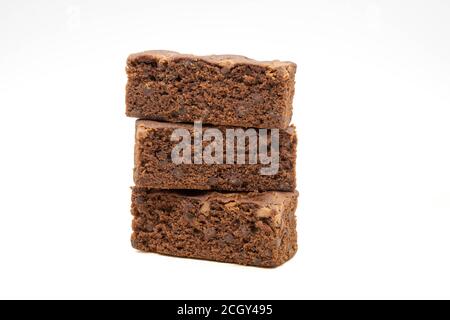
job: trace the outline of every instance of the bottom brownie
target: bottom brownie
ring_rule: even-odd
[[[264,267],[277,267],[293,257],[297,250],[297,240],[295,210],[297,205],[298,192],[230,193],[204,192],[194,192],[190,191],[180,192],[153,190],[141,188],[134,188],[132,195],[133,233],[131,241],[134,248],[143,251],[182,257],[203,259]]]

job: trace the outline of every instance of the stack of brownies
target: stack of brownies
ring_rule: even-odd
[[[211,260],[264,267],[277,267],[293,257],[297,250],[296,217],[297,198],[295,169],[297,140],[294,126],[290,125],[295,81],[296,64],[289,62],[259,62],[240,56],[227,55],[195,56],[166,51],[148,51],[130,55],[127,61],[126,115],[140,119],[136,122],[134,180],[136,185],[132,190],[132,205],[133,223],[132,246],[138,250],[176,256]]]

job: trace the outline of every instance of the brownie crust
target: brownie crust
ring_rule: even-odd
[[[279,164],[277,173],[273,175],[262,175],[260,170],[269,166],[261,163],[251,164],[247,162],[243,164],[227,164],[224,160],[224,164],[188,163],[175,164],[172,160],[172,150],[178,142],[170,139],[175,129],[185,128],[193,135],[194,126],[189,124],[183,124],[165,123],[139,119],[136,123],[136,135],[134,180],[136,186],[157,189],[182,189],[228,191],[238,192],[247,191],[294,191],[296,186],[296,152],[297,138],[294,126],[292,126],[285,130],[279,130]],[[225,136],[226,127],[215,127]],[[203,126],[203,132],[210,127]],[[246,150],[246,159],[248,159],[248,150]]]
[[[134,187],[132,193],[133,234],[131,240],[132,246],[137,250],[181,257],[202,259],[263,267],[276,267],[291,259],[297,251],[297,240],[295,211],[297,204],[298,192],[230,193],[152,190]]]
[[[126,112],[127,116],[160,121],[191,123],[198,120],[212,125],[266,128],[287,128],[291,120],[295,82],[296,64],[291,62],[271,61],[266,62],[253,60],[242,56],[227,55],[196,56],[167,51],[146,51],[130,55],[127,60]]]

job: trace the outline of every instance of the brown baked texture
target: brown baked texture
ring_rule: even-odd
[[[287,130],[279,129],[279,165],[277,173],[273,175],[261,175],[261,169],[271,166],[259,161],[255,164],[251,164],[247,161],[243,164],[226,164],[224,155],[224,164],[201,164],[189,163],[175,164],[172,160],[172,151],[179,141],[171,141],[171,136],[175,129],[187,129],[193,136],[194,126],[189,124],[179,124],[158,122],[146,120],[137,120],[136,126],[135,162],[134,179],[136,186],[158,189],[178,189],[211,190],[241,192],[242,191],[294,191],[296,186],[296,176],[295,172],[296,160],[296,150],[297,140],[295,127],[291,126]],[[227,127],[213,127],[221,131],[225,137]],[[248,142],[245,151],[248,159]],[[210,127],[203,126],[203,132]],[[237,143],[235,143],[235,152],[237,152]],[[210,144],[203,141],[203,146]],[[259,136],[259,130],[255,130]],[[271,145],[268,141],[269,149]]]
[[[291,62],[272,61],[266,62],[256,61],[242,56],[228,55],[195,56],[168,51],[148,51],[130,55],[127,61],[126,114],[131,117],[172,122],[187,122],[202,121],[209,124],[228,126],[267,128],[287,128],[291,120],[295,81],[296,64]]]
[[[297,250],[297,240],[295,211],[297,204],[298,192],[230,193],[179,191],[181,192],[154,190],[134,187],[132,194],[133,233],[131,241],[134,248],[146,252],[153,252],[173,256],[202,259],[263,267],[277,267],[294,256]]]

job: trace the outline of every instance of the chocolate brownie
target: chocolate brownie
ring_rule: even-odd
[[[185,189],[231,191],[294,191],[296,186],[295,168],[296,164],[296,148],[297,140],[295,128],[269,130],[265,129],[246,129],[230,127],[213,127],[204,126],[200,129],[190,124],[181,124],[158,122],[147,120],[137,120],[136,127],[135,161],[134,178],[136,186],[160,189]],[[212,143],[205,139],[201,139],[197,149],[192,141],[195,132],[203,134],[203,138],[212,133],[223,137],[225,141],[211,139],[216,145],[215,149],[208,149]],[[180,130],[184,132],[186,140],[190,143],[183,154],[180,147],[182,140],[177,136],[174,140],[174,134]],[[230,131],[244,133],[255,139],[240,139],[243,143],[239,143],[237,139],[227,137]],[[187,161],[181,162],[174,161],[174,152],[176,156],[188,156]],[[227,156],[228,144],[235,144],[228,149],[232,151],[232,157]],[[208,159],[206,151],[214,150],[208,154],[217,157]],[[277,139],[280,148],[275,148]],[[264,154],[264,150],[271,151]],[[239,151],[241,156],[236,156]],[[201,159],[196,159],[198,154]]]
[[[192,122],[200,120],[207,124],[230,126],[266,128],[288,128],[291,119],[295,80],[296,64],[291,62],[272,61],[268,62],[260,62],[242,56],[228,55],[196,56],[167,51],[148,51],[130,55],[127,61],[126,114],[131,117],[172,122]]]
[[[143,251],[175,256],[211,260],[264,267],[277,267],[293,257],[297,250],[297,240],[295,211],[297,204],[298,192],[230,193],[204,192],[180,191],[181,192],[153,190],[134,187],[132,194],[133,233],[131,241],[134,248]]]

